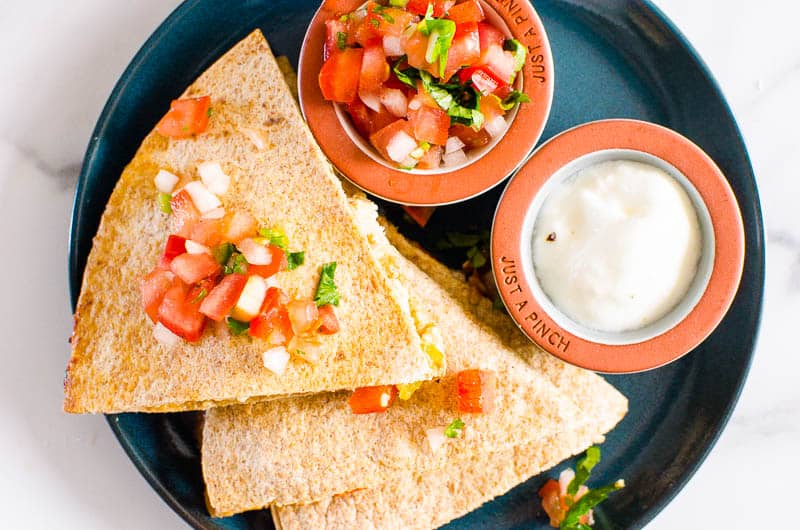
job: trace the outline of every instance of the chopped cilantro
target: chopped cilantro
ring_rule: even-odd
[[[209,107],[206,112],[206,116],[210,118],[214,113],[214,109],[211,107]]]
[[[334,276],[337,264],[335,261],[322,265],[319,282],[315,294],[314,301],[318,307],[329,304],[338,306],[340,298],[337,288],[334,282]]]
[[[505,110],[509,110],[514,107],[518,103],[527,103],[531,101],[527,94],[516,90],[513,90],[506,98],[501,101],[500,106]]]
[[[456,25],[454,21],[445,19],[436,19],[432,17],[432,4],[429,3],[425,18],[417,25],[418,29],[423,35],[435,40],[433,46],[428,48],[425,59],[430,63],[435,63],[438,59],[439,63],[440,77],[444,75],[447,62],[448,54],[455,33]]]
[[[293,270],[304,263],[304,250],[299,252],[291,252],[287,254],[288,270]]]
[[[575,470],[575,476],[569,484],[567,488],[567,494],[574,496],[578,491],[579,487],[585,483],[589,476],[592,470],[599,462],[601,458],[601,453],[599,447],[593,446],[587,449],[585,457],[578,461]]]
[[[408,57],[404,55],[395,62],[392,69],[396,77],[403,83],[413,88],[417,89],[416,81],[420,79],[419,71],[415,68],[409,66],[409,67],[403,70],[400,70],[400,65],[405,63]]]
[[[425,90],[443,110],[446,110],[452,121],[470,126],[477,130],[483,125],[484,117],[478,108],[478,99],[473,88],[469,86],[454,84],[443,85],[435,82],[429,73],[420,70],[419,75]]]
[[[203,287],[200,292],[198,294],[191,302],[192,304],[196,304],[197,303],[204,299],[208,294],[207,290]]]
[[[389,0],[389,4],[394,7],[403,8],[405,8],[408,3],[409,0]]]
[[[472,246],[467,252],[467,256],[471,263],[474,268],[477,269],[485,265],[487,261],[485,256],[478,246]]]
[[[337,32],[336,35],[336,45],[339,50],[344,50],[346,46],[347,40],[347,33],[343,32]]]
[[[448,438],[457,438],[462,432],[466,424],[459,418],[457,418],[446,427],[444,433]]]
[[[376,19],[373,18],[369,20],[370,26],[371,24],[374,28],[378,28],[380,25],[380,21]]]
[[[217,262],[221,265],[226,265],[231,256],[235,249],[234,245],[228,242],[219,245],[215,247],[212,251],[213,256]]]
[[[339,20],[341,22],[347,22],[349,19],[349,15],[345,14],[341,16],[340,15]]]
[[[379,4],[374,6],[372,12],[379,15],[382,18],[389,24],[395,24],[395,19],[385,12],[385,6]]]
[[[623,480],[618,480],[612,484],[596,489],[591,489],[584,495],[570,506],[561,523],[559,528],[562,530],[584,530],[589,527],[579,522],[580,517],[588,512],[597,505],[607,499],[608,495],[613,492],[623,488],[625,485]]]
[[[523,68],[526,57],[526,49],[517,39],[508,39],[504,41],[503,48],[505,50],[513,53],[515,64],[514,71],[519,72]]]
[[[248,264],[246,259],[241,253],[237,252],[233,252],[227,262],[223,268],[225,274],[235,274],[233,273],[243,274],[247,272],[247,266]]]
[[[161,211],[168,214],[172,214],[171,201],[171,195],[167,193],[159,192],[157,199]]]
[[[267,239],[269,244],[275,246],[285,251],[288,246],[288,239],[284,232],[278,229],[270,228],[261,228],[259,231],[259,235],[264,238]]]
[[[437,242],[436,246],[440,249],[467,248],[478,245],[484,238],[484,233],[469,233],[447,232],[444,238]]]
[[[228,317],[226,321],[229,331],[234,335],[240,335],[245,334],[249,330],[250,324],[246,322],[242,322],[232,318]]]

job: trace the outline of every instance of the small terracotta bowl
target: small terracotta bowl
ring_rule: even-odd
[[[545,350],[571,364],[604,373],[631,373],[655,368],[676,360],[690,351],[707,337],[721,321],[733,300],[742,274],[744,255],[744,235],[740,210],[726,178],[707,154],[689,140],[675,132],[655,124],[632,120],[604,120],[581,125],[556,136],[538,148],[529,160],[509,182],[498,205],[492,229],[491,248],[493,272],[503,301],[512,317],[527,336]],[[646,163],[664,170],[682,186],[692,203],[698,218],[702,241],[698,270],[684,298],[668,313],[645,327],[617,333],[594,330],[574,321],[555,306],[541,288],[534,269],[532,254],[533,228],[542,205],[551,191],[577,172],[591,165],[610,160],[629,160]]]
[[[325,21],[339,14],[341,2],[324,2],[311,21],[300,53],[298,77],[299,95],[301,109],[315,138],[326,155],[340,172],[355,185],[372,194],[389,201],[416,206],[434,206],[464,201],[492,188],[517,169],[533,149],[543,130],[550,111],[553,94],[553,62],[549,43],[542,22],[528,1],[504,5],[498,0],[481,0],[487,20],[527,47],[528,51],[526,62],[514,87],[530,96],[531,102],[519,105],[509,115],[510,124],[505,132],[497,137],[486,147],[470,154],[466,164],[435,170],[399,170],[389,165],[355,129],[343,108],[323,98],[318,81],[318,76],[323,63],[322,49],[326,36]],[[352,10],[362,2],[354,1]]]

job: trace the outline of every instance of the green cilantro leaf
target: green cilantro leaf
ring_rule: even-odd
[[[237,252],[233,252],[230,256],[226,264],[224,265],[223,270],[225,274],[235,274],[233,273],[243,274],[247,272],[247,267],[248,263],[245,257],[241,253]]]
[[[214,113],[214,109],[211,107],[209,107],[206,112],[206,116],[210,118]]]
[[[523,68],[527,54],[526,49],[517,39],[508,39],[504,41],[503,48],[504,50],[512,52],[515,64],[514,71],[519,72]]]
[[[304,263],[304,258],[305,252],[301,251],[299,252],[291,252],[287,254],[288,270],[293,270]]]
[[[229,331],[234,335],[240,335],[245,334],[249,330],[250,324],[246,322],[242,322],[232,318],[228,317],[226,321]]]
[[[339,50],[344,50],[346,46],[347,38],[347,33],[343,32],[337,32],[336,35],[336,45]]]
[[[527,94],[516,90],[513,90],[506,98],[501,101],[500,106],[505,110],[509,110],[514,107],[518,103],[527,103],[531,101]]]
[[[443,76],[446,67],[449,50],[452,44],[453,38],[455,33],[456,25],[454,21],[445,19],[436,19],[432,17],[432,4],[429,4],[425,18],[418,25],[418,29],[423,35],[435,40],[433,46],[428,45],[425,60],[433,65],[438,59],[439,65],[440,76]]]
[[[261,228],[258,232],[260,236],[268,240],[269,244],[285,250],[288,246],[288,238],[282,230],[273,228]]]
[[[584,530],[588,527],[580,523],[578,519],[600,503],[607,499],[609,494],[624,487],[624,481],[619,480],[614,483],[600,488],[590,490],[578,500],[573,503],[569,508],[560,526],[560,530]]]
[[[329,304],[338,306],[340,298],[337,288],[334,282],[334,276],[337,264],[336,262],[330,262],[322,266],[320,277],[314,299],[315,302],[318,307]]]
[[[395,62],[392,69],[399,81],[411,87],[416,89],[417,87],[416,81],[420,79],[419,71],[415,68],[409,66],[409,67],[403,70],[400,69],[400,65],[404,63],[408,57],[404,55]]]
[[[467,256],[471,263],[476,270],[486,264],[486,258],[481,250],[477,246],[473,246],[467,251]]]
[[[478,108],[478,100],[473,88],[456,84],[441,85],[435,82],[431,74],[419,70],[419,75],[425,90],[436,102],[442,109],[446,111],[453,121],[478,129],[483,125],[484,117]],[[475,108],[471,108],[467,105],[474,105]]]
[[[457,438],[461,433],[465,427],[465,423],[459,418],[457,418],[446,427],[444,433],[448,438]]]
[[[394,24],[395,20],[392,16],[385,12],[385,6],[378,4],[373,7],[372,12],[379,15],[382,18],[389,24]]]
[[[436,243],[436,247],[442,250],[456,248],[467,248],[475,246],[482,241],[482,234],[471,233],[447,232],[444,238]]]
[[[380,21],[376,19],[372,18],[374,19],[370,19],[369,22],[374,28],[379,28],[380,26]]]
[[[172,214],[171,201],[171,195],[167,193],[159,192],[157,199],[161,211],[167,214]]]
[[[200,292],[198,294],[190,303],[195,304],[201,301],[206,297],[208,293],[206,289],[202,288]]]
[[[389,0],[389,4],[394,7],[403,8],[405,8],[408,3],[409,0]]]
[[[601,458],[601,452],[598,446],[592,446],[587,449],[585,457],[578,461],[575,471],[575,476],[569,484],[567,488],[567,493],[572,496],[577,494],[579,487],[585,483],[589,477],[592,470],[599,462]]]
[[[228,242],[219,245],[215,247],[212,251],[213,256],[217,262],[221,265],[226,265],[228,261],[233,253],[235,249],[234,245]]]

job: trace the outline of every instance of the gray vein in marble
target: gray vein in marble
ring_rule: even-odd
[[[784,84],[792,79],[794,75],[800,72],[800,61],[780,70],[780,71],[765,78],[760,78],[756,80],[755,87],[758,93],[755,97],[751,99],[750,104],[755,104],[765,97],[779,88]]]
[[[14,142],[9,139],[3,139],[15,148],[19,154],[23,156],[38,170],[57,181],[60,191],[66,191],[74,189],[82,166],[82,162],[77,162],[60,165],[51,164],[47,159],[33,149],[28,147]]]
[[[732,430],[738,430],[748,434],[763,437],[770,437],[782,435],[796,434],[800,433],[800,424],[797,420],[798,406],[800,402],[800,395],[795,399],[784,400],[756,413],[744,415],[735,414],[730,423]]]
[[[768,244],[776,245],[788,250],[794,254],[795,258],[791,266],[788,285],[792,291],[800,291],[800,236],[787,230],[767,230],[767,240]]]

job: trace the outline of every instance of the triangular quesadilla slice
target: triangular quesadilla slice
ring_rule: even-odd
[[[627,399],[596,374],[566,364],[542,352],[526,340],[514,348],[519,354],[531,360],[537,371],[545,374],[577,407],[566,428],[559,433],[508,449],[484,453],[464,451],[450,458],[447,466],[433,471],[407,471],[378,486],[334,496],[319,502],[302,505],[271,507],[276,528],[286,530],[309,528],[327,529],[378,528],[428,529],[440,526],[477,508],[482,504],[506,492],[518,484],[596,443],[602,442],[605,434],[621,420],[627,409]],[[434,279],[462,306],[469,307],[494,329],[509,344],[522,337],[509,317],[493,309],[490,302],[481,296],[454,273],[406,240],[392,226],[387,226],[387,235],[402,253]]]
[[[249,405],[210,409],[206,414],[202,443],[202,463],[211,514],[220,516],[267,506],[311,502],[356,489],[374,487],[390,481],[408,470],[432,470],[442,468],[460,454],[481,454],[513,447],[569,428],[565,420],[577,417],[576,406],[543,374],[536,371],[503,344],[501,338],[389,245],[377,222],[375,205],[362,199],[354,201],[360,228],[372,227],[367,237],[380,252],[384,266],[393,270],[408,288],[411,306],[434,313],[447,362],[447,374],[439,380],[424,383],[408,400],[399,399],[383,413],[355,415],[348,405],[349,393],[308,396]],[[460,371],[478,369],[495,374],[494,411],[486,415],[458,412],[455,382]],[[458,418],[465,423],[458,438],[446,438],[444,431]]]
[[[65,410],[69,412],[180,411],[306,393],[429,380],[443,371],[424,351],[404,294],[375,260],[351,213],[341,186],[309,133],[263,35],[257,30],[218,60],[187,89],[182,98],[210,97],[207,131],[184,139],[167,138],[155,130],[149,134],[119,180],[106,207],[88,259],[76,312],[71,357],[65,383]],[[205,220],[241,212],[258,221],[260,239],[248,249],[233,247],[252,262],[244,268],[237,252],[221,259],[216,249],[181,242],[181,253],[206,253],[220,262],[214,274],[253,274],[252,266],[270,267],[264,251],[282,243],[288,251],[304,251],[304,261],[295,253],[294,270],[285,270],[253,284],[262,290],[275,286],[290,299],[310,300],[318,294],[325,264],[336,263],[334,281],[338,303],[335,309],[340,331],[314,338],[313,353],[301,347],[288,348],[280,366],[266,367],[264,353],[273,343],[246,335],[252,330],[240,318],[207,320],[195,341],[177,340],[151,321],[143,308],[142,278],[160,266],[160,259],[172,258],[162,270],[183,280],[195,269],[175,271],[168,238],[176,229],[176,197],[186,191]],[[206,303],[213,295],[196,283],[196,296],[177,292],[168,309]],[[180,179],[177,189],[164,199],[157,176],[163,171]],[[221,190],[213,197],[197,191],[202,186]],[[242,314],[258,309],[251,300],[240,308]],[[154,314],[162,325],[163,301]]]

